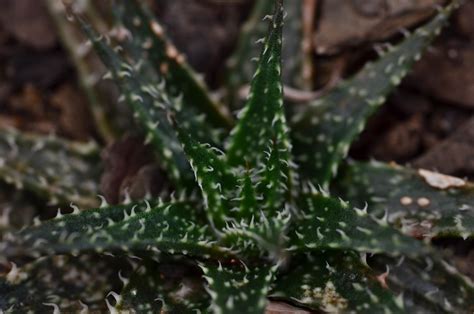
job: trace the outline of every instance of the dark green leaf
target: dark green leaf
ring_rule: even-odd
[[[247,257],[264,256],[269,255],[270,258],[277,261],[285,257],[284,249],[286,241],[286,234],[291,217],[287,209],[269,216],[265,215],[262,211],[253,215],[250,221],[244,220],[237,222],[228,223],[226,227],[223,231],[223,235],[220,240],[221,245],[225,247],[229,247],[233,250],[239,251],[240,254]]]
[[[187,82],[187,78],[178,83],[169,69],[169,64],[174,64],[171,68],[183,75],[188,70],[184,62],[184,57],[178,53],[172,44],[166,39],[164,34],[159,35],[155,34],[153,29],[162,31],[161,27],[144,7],[134,0],[120,0],[118,5],[114,6],[115,12],[123,26],[117,26],[119,30],[125,27],[134,35],[126,38],[122,43],[126,54],[142,67],[136,67],[135,79],[140,80],[140,85],[147,86],[146,91],[151,92],[155,91],[151,96],[157,98],[164,98],[164,103],[169,103],[177,116],[182,123],[181,127],[193,135],[197,140],[217,146],[222,142],[221,136],[223,132],[215,127],[228,126],[229,122],[217,109],[216,104],[212,103],[204,88],[195,81],[193,73],[188,73],[192,82]],[[212,112],[200,111],[198,106],[202,103],[206,104],[204,109],[208,109]],[[210,125],[207,121],[209,117],[217,120],[217,125]],[[171,51],[177,55],[173,58],[166,56]],[[191,87],[180,90],[176,84]],[[159,86],[160,93],[157,92],[153,86]],[[206,99],[201,99],[204,95]]]
[[[359,207],[366,202],[370,204],[369,209],[371,213],[378,214],[387,209],[389,215],[388,220],[395,227],[412,236],[422,237],[457,236],[466,238],[474,236],[474,184],[461,179],[444,175],[421,169],[415,170],[392,164],[387,164],[376,162],[367,163],[351,162],[343,168],[342,174],[336,186],[341,194]]]
[[[122,206],[114,206],[74,213],[44,222],[38,226],[28,228],[8,237],[9,242],[6,246],[8,255],[24,254],[33,255],[68,253],[77,253],[81,251],[114,252],[124,253],[145,251],[174,253],[204,256],[227,254],[215,245],[213,236],[208,226],[201,223],[197,218],[195,205],[191,203],[177,202],[152,206],[146,203]]]
[[[252,217],[258,210],[259,206],[257,198],[256,190],[250,173],[246,172],[242,181],[241,186],[242,186],[239,197],[240,206],[239,207],[239,218],[245,218]]]
[[[230,165],[248,168],[256,168],[264,158],[264,153],[272,142],[275,142],[288,163],[290,152],[290,144],[288,140],[286,122],[283,109],[283,91],[281,81],[281,57],[283,10],[281,0],[276,2],[275,13],[269,27],[269,33],[265,41],[257,69],[252,82],[249,98],[245,107],[240,114],[240,120],[232,132],[228,147],[228,160]]]
[[[386,281],[389,287],[399,293],[403,293],[405,313],[472,313],[474,310],[474,284],[472,280],[462,275],[451,265],[445,261],[428,257],[416,260],[407,258],[399,259],[391,258],[387,256],[376,256],[370,263],[381,269],[389,271]]]
[[[244,168],[261,170],[263,179],[258,189],[258,194],[263,194],[266,202],[263,208],[271,214],[279,210],[285,195],[291,192],[292,165],[291,160],[291,145],[288,138],[286,120],[284,113],[281,77],[281,58],[283,10],[281,1],[277,1],[274,14],[255,75],[253,80],[249,98],[246,105],[241,114],[241,119],[231,134],[228,147],[228,161],[230,165]],[[261,165],[265,165],[265,169],[259,169]]]
[[[184,154],[177,140],[175,133],[167,116],[168,110],[173,109],[177,110],[181,105],[181,100],[178,98],[169,97],[163,86],[151,82],[143,83],[141,78],[137,73],[144,64],[139,62],[133,65],[129,64],[118,55],[112,48],[107,45],[102,36],[98,36],[89,24],[82,19],[78,18],[84,31],[92,41],[95,49],[101,59],[109,70],[113,79],[119,86],[124,98],[134,111],[134,115],[146,131],[147,135],[146,143],[151,142],[155,149],[160,160],[160,163],[177,186],[188,188],[193,186],[192,174],[190,170]]]
[[[204,204],[210,223],[215,227],[221,229],[225,224],[225,218],[230,215],[230,211],[228,199],[233,196],[229,193],[235,190],[238,184],[236,177],[233,174],[230,167],[225,163],[224,158],[218,151],[209,146],[204,145],[197,142],[188,134],[178,126],[176,126],[183,148],[187,155],[192,168],[195,174],[196,180],[202,192],[204,200]]]
[[[438,34],[459,1],[455,1],[442,10],[428,23],[417,30],[398,45],[389,49],[377,62],[368,64],[353,78],[344,82],[324,97],[305,106],[292,120],[293,139],[295,159],[301,166],[303,175],[315,184],[327,188],[331,179],[336,173],[340,162],[347,154],[350,144],[363,129],[367,119],[385,102],[385,97],[398,85],[421,54]]]
[[[388,252],[392,254],[401,254],[414,255],[427,253],[427,248],[420,242],[406,236],[389,226],[386,217],[376,218],[368,215],[366,209],[353,208],[341,200],[330,198],[321,194],[315,193],[301,197],[299,207],[303,217],[293,219],[293,227],[289,232],[289,250],[303,251],[314,250],[319,250],[327,248],[336,248],[346,250],[350,249],[362,252]]]
[[[141,54],[137,57],[140,59],[148,58],[152,66],[164,80],[167,93],[174,96],[182,95],[184,110],[196,111],[200,114],[204,114],[214,126],[224,128],[230,128],[231,122],[229,114],[222,112],[223,107],[215,102],[210,98],[210,94],[204,84],[186,63],[184,55],[180,54],[166,36],[163,28],[147,9],[137,0],[120,0],[117,4],[116,8],[120,15],[124,25],[133,35],[133,40],[137,42],[141,48]]]
[[[271,14],[272,9],[274,4],[274,0],[256,0],[250,16],[243,26],[239,38],[236,49],[228,61],[228,89],[231,94],[229,98],[232,108],[238,108],[238,102],[237,97],[239,89],[245,84],[250,82],[257,66],[251,60],[258,57],[260,48],[255,43],[265,36],[268,28],[266,23],[262,21],[267,14]]]
[[[66,141],[52,136],[44,136],[29,134],[25,134],[13,129],[5,130],[0,130],[0,179],[18,188],[33,192],[40,197],[47,200],[52,204],[68,204],[73,202],[82,206],[95,206],[98,202],[98,183],[100,176],[100,170],[99,148],[93,143],[82,143]]]
[[[143,261],[136,271],[132,274],[130,278],[126,279],[126,283],[120,295],[119,303],[114,306],[119,311],[132,311],[136,313],[158,313],[161,311],[168,313],[189,313],[204,312],[209,306],[210,302],[209,297],[204,288],[200,270],[192,266],[179,261],[167,261],[158,263],[148,259]]]
[[[261,38],[265,37],[267,30],[267,25],[265,22],[265,17],[272,13],[272,8],[274,4],[274,0],[257,0],[248,19],[242,27],[236,50],[228,60],[229,71],[228,72],[228,84],[232,106],[237,109],[238,103],[236,96],[240,88],[251,81],[253,74],[257,68],[257,64],[249,61],[258,57],[260,48],[257,44]],[[302,39],[303,31],[303,0],[293,0],[285,2],[284,7],[286,12],[285,25],[283,28],[283,48],[282,52],[283,64],[283,83],[291,86],[302,87],[306,87],[311,84],[302,77],[303,49]]]
[[[287,272],[278,277],[270,296],[276,298],[296,302],[316,310],[334,313],[354,312],[359,313],[405,313],[403,309],[403,299],[398,297],[394,293],[377,281],[377,274],[366,265],[364,260],[354,252],[333,251],[332,250],[297,257],[291,261]]]
[[[238,314],[242,313],[251,314],[263,313],[267,303],[267,295],[274,278],[274,274],[276,270],[276,266],[269,266],[264,264],[256,265],[252,265],[250,269],[244,264],[237,262],[237,264],[227,265],[216,265],[212,264],[200,265],[204,272],[204,276],[208,283],[208,292],[212,299],[210,310],[215,313]]]
[[[267,154],[266,160],[264,160],[264,166],[261,170],[261,180],[257,186],[257,194],[261,197],[262,201],[261,209],[270,216],[274,215],[284,207],[284,203],[288,197],[292,196],[293,187],[292,186],[296,180],[295,175],[291,168],[293,166],[286,148],[282,148],[277,142],[273,142],[265,153]]]
[[[30,311],[36,313],[52,313],[56,307],[61,311],[71,313],[78,313],[82,310],[88,310],[98,312],[105,311],[105,296],[116,286],[120,286],[118,275],[119,270],[130,266],[125,260],[104,256],[82,255],[78,257],[62,256],[46,257],[21,267],[14,265],[8,274],[0,278],[0,311],[7,313],[26,313]]]

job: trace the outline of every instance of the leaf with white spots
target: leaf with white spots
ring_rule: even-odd
[[[249,172],[246,172],[241,180],[242,181],[241,186],[241,190],[239,194],[239,199],[238,218],[247,218],[251,217],[257,212],[259,207],[259,203],[257,199],[257,194],[255,185]]]
[[[249,60],[259,57],[260,48],[256,43],[265,36],[268,28],[267,24],[263,21],[264,17],[270,14],[274,4],[274,0],[256,0],[249,17],[242,27],[236,48],[234,52],[228,60],[228,75],[227,82],[230,95],[229,99],[233,108],[239,107],[237,97],[239,89],[245,84],[250,82],[256,69],[257,65]]]
[[[164,34],[156,34],[156,30],[162,32],[161,27],[144,6],[135,0],[127,1],[121,0],[113,8],[121,24],[114,29],[119,33],[122,31],[133,35],[123,37],[120,41],[125,53],[139,65],[135,67],[136,74],[135,79],[139,80],[142,90],[149,93],[156,98],[164,98],[163,103],[169,103],[179,117],[181,121],[185,121],[181,126],[193,134],[198,140],[217,145],[222,142],[220,138],[223,130],[230,128],[230,122],[228,117],[219,111],[219,106],[212,101],[204,85],[195,80],[196,75],[192,71],[185,63],[183,55],[179,54],[172,44],[166,39]]]
[[[223,247],[229,247],[233,250],[237,251],[243,256],[250,258],[257,256],[262,257],[267,256],[273,260],[279,260],[285,255],[286,235],[290,223],[291,217],[288,210],[284,210],[268,216],[262,211],[253,215],[251,221],[242,220],[239,222],[228,223],[219,242]]]
[[[291,217],[288,210],[276,206],[275,200],[281,196],[276,193],[281,186],[270,186],[267,179],[254,185],[251,175],[247,172],[241,180],[241,189],[238,196],[234,201],[238,201],[239,206],[234,207],[235,218],[227,222],[220,240],[220,244],[238,251],[246,256],[262,256],[268,254],[274,259],[278,259],[282,253],[285,241],[285,235],[290,222]],[[264,187],[263,192],[257,195],[257,188]],[[279,185],[280,181],[276,177],[274,183]],[[281,201],[278,205],[284,207]],[[264,172],[264,177],[269,177]]]
[[[261,208],[267,215],[271,216],[277,213],[283,207],[286,200],[292,196],[293,185],[296,180],[289,155],[288,148],[282,147],[277,142],[273,142],[268,145],[266,160],[263,160],[264,164],[263,169],[260,169],[261,179],[257,186],[257,194],[262,196],[262,203]]]
[[[463,275],[451,264],[443,260],[430,257],[426,257],[422,259],[413,259],[405,258],[397,259],[383,255],[377,255],[373,259],[369,259],[369,264],[376,269],[384,272],[388,270],[388,273],[384,281],[396,294],[402,293],[405,313],[454,313],[467,314],[474,312],[474,284],[471,279]]]
[[[147,134],[146,143],[152,144],[160,160],[160,164],[178,187],[188,188],[193,186],[192,172],[190,170],[184,154],[177,140],[175,133],[167,116],[168,109],[179,107],[180,98],[170,97],[161,85],[151,82],[143,83],[143,78],[137,73],[143,65],[138,62],[134,64],[130,64],[127,62],[107,44],[102,35],[98,36],[92,27],[81,18],[77,17],[83,30],[93,43],[94,48],[101,59],[110,72],[111,76],[120,89],[124,99],[134,112],[134,116]]]
[[[197,217],[195,204],[184,202],[175,202],[166,204],[152,205],[145,203],[131,205],[106,207],[65,215],[52,220],[46,221],[37,226],[33,226],[6,237],[8,240],[5,252],[8,256],[25,255],[37,256],[42,255],[65,254],[89,251],[122,253],[133,252],[148,252],[152,254],[161,252],[197,256],[212,256],[227,255],[227,251],[216,246],[213,234],[208,225],[203,224]]]
[[[349,204],[337,199],[330,198],[321,194],[302,195],[299,206],[301,217],[295,218],[288,234],[290,239],[288,251],[298,251],[319,250],[329,248],[333,249],[352,250],[371,253],[386,252],[396,255],[402,254],[411,256],[420,255],[428,253],[428,247],[423,245],[420,241],[411,238],[402,234],[397,230],[389,226],[384,216],[378,218],[368,215],[365,209],[352,208]]]
[[[313,79],[311,71],[313,66],[312,62],[313,56],[311,43],[306,42],[304,37],[305,27],[308,27],[311,33],[313,25],[305,25],[307,22],[305,15],[310,15],[315,14],[315,6],[317,6],[317,0],[291,0],[285,2],[284,8],[286,12],[285,21],[285,25],[283,29],[283,47],[282,51],[283,67],[283,74],[282,79],[284,84],[290,86],[303,89],[311,89]],[[314,12],[304,12],[304,10],[311,11],[312,8]],[[310,48],[304,47],[308,44]]]
[[[134,58],[142,62],[146,62],[148,68],[143,71],[152,72],[159,78],[162,79],[162,83],[166,92],[171,96],[178,96],[182,97],[182,110],[187,113],[189,117],[203,114],[214,127],[219,128],[229,129],[231,124],[229,114],[223,111],[223,106],[214,102],[210,97],[210,93],[207,89],[204,82],[202,82],[186,62],[184,55],[179,52],[167,37],[163,28],[148,9],[143,4],[136,0],[119,0],[114,8],[123,25],[130,34],[129,38],[132,46]]]
[[[211,298],[211,305],[209,309],[216,314],[238,314],[242,313],[251,314],[256,314],[263,313],[267,304],[267,295],[274,279],[274,275],[277,267],[266,265],[264,262],[257,265],[249,265],[250,267],[240,262],[233,264],[221,264],[217,265],[209,263],[200,265],[204,273],[204,277],[208,283],[207,290]]]
[[[237,179],[232,172],[230,167],[226,163],[223,156],[217,149],[213,148],[209,145],[202,144],[194,140],[191,135],[184,131],[179,125],[175,125],[178,135],[195,175],[195,178],[201,190],[203,197],[207,215],[212,226],[220,229],[224,227],[226,217],[231,217],[229,200],[233,195],[229,193],[234,191],[238,185]]]
[[[236,49],[228,61],[228,87],[230,94],[230,101],[233,108],[239,107],[239,102],[235,99],[238,92],[244,85],[249,83],[257,67],[257,63],[249,61],[258,57],[260,49],[258,44],[266,34],[267,28],[266,17],[272,14],[272,9],[274,5],[274,0],[257,0],[254,4],[252,11],[247,21],[243,24]],[[284,2],[284,8],[286,12],[285,20],[285,24],[283,28],[283,45],[282,49],[283,69],[282,77],[284,84],[299,87],[306,87],[311,84],[307,78],[303,77],[302,65],[304,56],[302,40],[303,34],[303,0],[292,0]]]
[[[98,148],[93,142],[87,143],[72,142],[52,136],[43,136],[25,133],[12,129],[0,129],[0,180],[13,185],[18,189],[34,193],[38,196],[46,200],[51,204],[68,204],[72,202],[84,206],[96,206],[98,201],[97,195],[99,191],[97,182],[99,181],[101,168]]]
[[[178,260],[175,261],[166,259],[158,263],[152,260],[146,259],[129,278],[125,279],[126,283],[120,294],[119,303],[114,306],[119,311],[132,311],[138,313],[158,313],[161,311],[168,313],[189,313],[204,312],[209,307],[210,299],[204,288],[204,281],[197,266],[188,264]]]
[[[275,285],[270,294],[272,298],[292,301],[315,310],[334,313],[356,312],[361,313],[404,313],[403,304],[396,294],[390,290],[377,280],[377,273],[368,267],[357,253],[330,250],[297,256],[291,260],[289,267],[277,279]]]
[[[228,145],[227,155],[229,164],[233,166],[240,166],[246,168],[256,168],[264,159],[264,153],[272,142],[276,143],[282,154],[281,158],[289,162],[290,158],[290,144],[288,138],[286,121],[283,106],[283,90],[281,80],[281,54],[283,13],[282,0],[276,2],[275,12],[269,26],[269,32],[265,40],[259,63],[252,82],[249,97],[243,111],[239,114],[240,119],[236,127],[232,130]]]
[[[114,258],[106,256],[88,255],[82,255],[78,257],[64,256],[45,257],[22,266],[12,264],[8,273],[0,277],[0,312],[9,313],[52,313],[56,306],[60,311],[68,313],[78,313],[82,310],[88,310],[96,312],[102,312],[106,310],[104,300],[109,291],[120,285],[117,274],[120,269],[130,267],[125,259]]]
[[[462,179],[437,173],[422,169],[417,170],[406,168],[393,164],[388,164],[377,162],[366,163],[358,162],[352,162],[343,167],[342,175],[334,186],[342,195],[356,205],[360,206],[369,201],[369,211],[377,215],[387,210],[389,223],[409,235],[417,237],[461,237],[466,238],[474,236],[474,184]]]
[[[390,48],[378,61],[368,64],[350,80],[343,82],[324,97],[309,104],[293,117],[292,126],[295,161],[303,168],[302,175],[315,184],[327,188],[332,178],[336,174],[340,162],[347,154],[351,143],[363,129],[368,118],[385,102],[385,98],[401,81],[406,75],[412,66],[440,31],[457,5],[459,1],[455,1],[445,8],[441,8],[438,14],[427,24],[419,28],[398,45]]]

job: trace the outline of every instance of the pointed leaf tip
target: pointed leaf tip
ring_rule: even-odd
[[[281,58],[282,36],[283,12],[282,2],[277,0],[274,14],[269,24],[269,29],[261,53],[258,66],[253,78],[247,102],[241,114],[241,119],[231,133],[231,137],[228,144],[228,160],[231,165],[244,167],[248,165],[253,168],[264,158],[264,153],[270,140],[277,139],[286,145],[290,143],[286,139],[287,126],[283,110],[283,90],[281,80]]]
[[[419,28],[399,44],[383,54],[380,59],[372,63],[368,63],[361,71],[352,78],[342,83],[323,97],[308,104],[292,119],[292,137],[294,145],[295,161],[299,163],[303,170],[302,175],[327,189],[332,178],[337,174],[338,166],[342,159],[346,157],[352,142],[363,130],[367,120],[379,107],[385,103],[386,98],[401,82],[424,51],[438,34],[459,1],[455,1],[450,5],[441,9],[433,19]]]

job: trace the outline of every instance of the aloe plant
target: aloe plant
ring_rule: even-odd
[[[377,313],[445,312],[468,313],[474,309],[474,284],[447,261],[448,256],[429,243],[409,236],[390,214],[398,213],[409,196],[420,207],[427,208],[427,201],[437,205],[430,209],[434,216],[445,214],[459,222],[445,227],[442,217],[436,224],[432,237],[451,236],[471,237],[473,195],[470,183],[451,178],[445,192],[430,188],[439,174],[421,171],[424,181],[413,175],[414,170],[397,168],[388,176],[369,166],[349,164],[340,177],[333,178],[350,145],[367,120],[440,30],[459,2],[454,1],[438,11],[434,18],[351,79],[343,83],[322,99],[308,105],[294,115],[284,112],[281,58],[284,8],[282,0],[276,0],[246,103],[233,129],[227,135],[225,116],[205,93],[206,88],[195,81],[193,72],[164,35],[164,28],[135,0],[120,0],[114,5],[119,25],[130,30],[132,34],[112,48],[111,41],[95,32],[83,16],[76,16],[119,88],[123,99],[134,110],[137,124],[146,136],[146,143],[153,146],[161,166],[174,186],[175,192],[160,198],[74,211],[6,235],[0,246],[6,257],[22,263],[28,256],[37,260],[23,266],[12,264],[10,272],[0,281],[0,310],[14,312],[54,310],[74,311],[85,310],[148,313],[162,312],[263,313],[269,300],[283,300],[315,311]],[[118,270],[119,284],[109,280],[109,270]],[[94,276],[88,276],[85,263],[95,270]],[[387,208],[387,214],[379,214],[380,208]]]

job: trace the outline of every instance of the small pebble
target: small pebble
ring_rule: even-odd
[[[430,200],[424,197],[420,197],[422,198],[418,198],[417,203],[420,207],[426,207],[430,205]]]
[[[411,205],[413,203],[413,199],[411,197],[405,196],[400,199],[400,203],[405,206]]]

